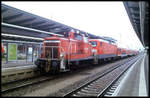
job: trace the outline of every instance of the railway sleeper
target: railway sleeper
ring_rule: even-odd
[[[99,94],[99,92],[90,90],[81,89],[81,92],[93,94]]]
[[[95,87],[93,86],[90,87],[88,86],[89,89],[96,89],[94,90],[99,91],[100,86]]]
[[[87,97],[92,96],[97,96],[97,94],[95,94],[85,93],[80,91],[76,93],[78,94],[77,95],[81,97],[84,96],[89,96]]]
[[[97,89],[93,88],[85,87],[82,89],[87,90],[88,90],[91,91],[89,90],[93,91],[97,91]]]
[[[114,93],[112,92],[106,92],[107,95],[112,95]]]
[[[109,89],[109,92],[114,92],[114,90]]]

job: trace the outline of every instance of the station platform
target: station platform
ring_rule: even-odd
[[[113,95],[111,96],[149,96],[149,83],[148,85],[149,81],[149,54],[147,53],[142,53],[144,54],[139,54],[141,55],[140,58],[141,56],[140,60],[139,60],[132,66],[131,66],[122,80],[119,85],[116,89]]]
[[[28,62],[30,61],[26,62],[25,60],[20,60],[22,61],[9,61],[7,64],[5,61],[1,62],[2,67],[1,65],[2,70],[4,68],[18,67],[23,66],[27,66],[34,65],[34,62]]]

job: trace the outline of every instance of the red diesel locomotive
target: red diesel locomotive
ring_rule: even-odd
[[[83,34],[71,32],[69,32],[67,36],[66,34],[65,37],[59,37],[55,36],[51,37],[48,37],[44,39],[44,44],[41,57],[36,60],[35,63],[41,71],[46,72],[62,72],[70,70],[70,66],[72,63],[79,64],[79,62],[81,62],[91,60],[93,59],[92,47],[90,43],[89,42],[88,37]]]

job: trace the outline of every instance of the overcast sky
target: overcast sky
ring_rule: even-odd
[[[3,3],[10,6],[29,12],[46,18],[51,19],[56,21],[78,29],[82,30],[86,32],[100,36],[108,36],[114,38],[118,40],[118,45],[121,47],[135,49],[141,48],[143,47],[136,34],[133,28],[127,15],[126,11],[124,7],[123,2],[75,2],[27,2],[12,2],[8,1],[10,2],[1,2]]]

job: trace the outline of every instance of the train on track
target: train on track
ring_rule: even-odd
[[[115,41],[114,40],[96,39],[90,39],[86,33],[84,34],[82,34],[78,32],[71,31],[69,32],[64,34],[64,37],[59,37],[55,35],[51,37],[48,37],[44,38],[43,46],[42,47],[42,52],[39,58],[35,61],[35,65],[37,65],[38,69],[43,73],[54,73],[70,71],[71,67],[76,66],[80,66],[81,63],[85,63],[98,64],[100,61],[105,60],[111,60],[128,56],[137,55],[138,53],[138,51],[126,49],[122,48],[117,46]]]

